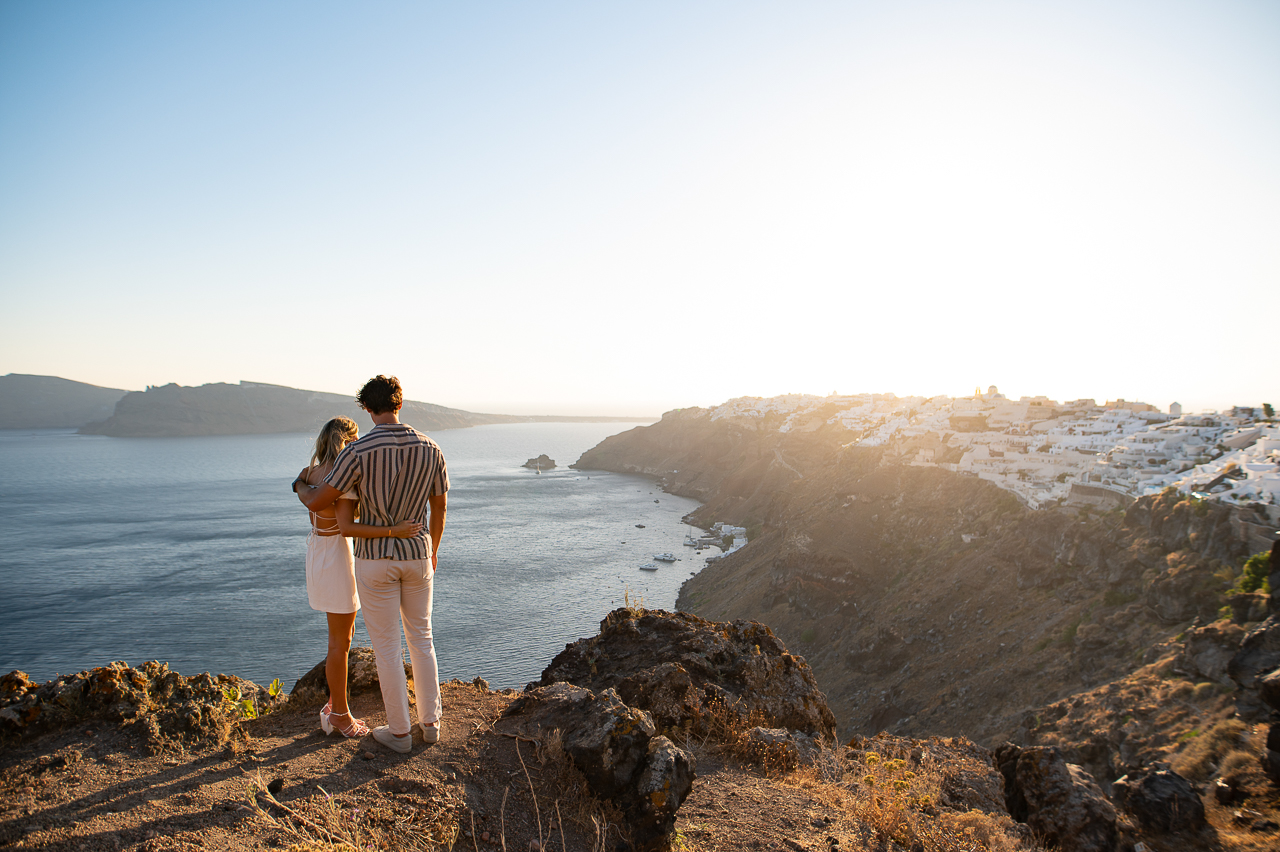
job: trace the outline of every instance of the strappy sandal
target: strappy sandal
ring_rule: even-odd
[[[332,727],[328,721],[332,711],[332,703],[330,699],[319,712],[321,729],[327,734],[332,732]]]
[[[361,720],[357,719],[349,712],[345,714],[335,714],[340,717],[345,716],[350,719],[350,724],[345,727],[337,727],[329,720],[334,714],[330,713],[322,719],[322,727],[327,735],[336,731],[347,738],[363,737],[370,733],[368,726]]]

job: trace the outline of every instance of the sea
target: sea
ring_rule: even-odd
[[[305,547],[309,517],[288,486],[308,461],[314,435],[295,434],[181,438],[115,438],[80,435],[71,430],[0,430],[0,673],[19,669],[38,682],[122,659],[132,665],[159,659],[181,674],[232,673],[264,685],[278,677],[287,688],[325,657],[325,615],[309,608],[305,588]],[[595,634],[604,615],[627,603],[672,610],[679,587],[715,553],[682,547],[687,534],[698,532],[681,520],[698,502],[667,494],[645,477],[568,468],[585,450],[637,423],[509,423],[430,433],[446,455],[451,486],[435,588],[433,627],[442,679],[484,677],[493,688],[525,686],[569,643]],[[540,474],[521,465],[544,452],[559,465]],[[642,571],[661,552],[671,552],[681,560]],[[357,618],[355,643],[369,645],[362,618]]]

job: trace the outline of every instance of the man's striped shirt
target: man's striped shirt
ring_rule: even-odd
[[[367,435],[347,445],[340,454],[325,481],[340,491],[355,490],[359,497],[360,523],[390,527],[404,520],[416,520],[423,524],[423,530],[414,538],[354,538],[354,554],[357,558],[406,560],[427,558],[431,552],[428,534],[428,498],[446,493],[449,487],[445,460],[439,447],[433,440],[405,424],[394,423],[375,426]]]

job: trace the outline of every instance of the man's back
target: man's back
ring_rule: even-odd
[[[424,523],[424,530],[413,538],[356,538],[354,544],[354,556],[363,559],[426,559],[431,553],[426,527],[428,499],[448,492],[449,484],[444,457],[438,445],[428,437],[405,424],[389,423],[375,426],[368,434],[347,446],[335,461],[333,469],[325,481],[340,491],[355,489],[359,497],[361,521],[368,524],[390,526],[405,520],[415,520]]]

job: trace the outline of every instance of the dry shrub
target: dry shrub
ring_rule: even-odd
[[[1181,751],[1174,755],[1171,761],[1171,765],[1175,772],[1193,781],[1205,781],[1213,774],[1216,764],[1229,752],[1235,750],[1241,744],[1241,736],[1246,729],[1245,724],[1237,719],[1227,719],[1218,722],[1202,733],[1188,738]]]
[[[1176,684],[1171,690],[1170,695],[1172,698],[1184,700],[1190,698],[1195,692],[1195,687],[1189,682],[1183,681]]]
[[[1230,751],[1222,758],[1218,774],[1223,777],[1232,776],[1256,767],[1259,757],[1251,751],[1237,748]]]
[[[1194,698],[1198,701],[1206,701],[1214,697],[1218,694],[1217,687],[1213,682],[1205,682],[1197,683],[1194,688]]]
[[[954,839],[960,840],[961,848],[988,850],[992,852],[1015,852],[1025,847],[1018,838],[1018,827],[1012,818],[1006,815],[995,815],[976,810],[972,810],[966,813],[943,813],[938,820],[942,826]]]
[[[853,815],[872,829],[878,840],[895,842],[910,846],[920,837],[922,818],[927,816],[931,822],[941,791],[941,777],[934,773],[920,773],[902,757],[887,757],[871,751],[858,754],[847,763],[846,783],[853,796]]]
[[[928,760],[917,762],[908,759],[909,749],[899,757],[887,748],[884,754],[875,751],[849,752],[843,760],[844,775],[839,781],[828,780],[820,770],[802,771],[807,781],[829,791],[826,801],[869,829],[876,842],[924,852],[1014,852],[1039,848],[1025,839],[1026,831],[1005,814],[990,814],[977,810],[961,813],[941,808],[939,804],[946,776]]]

